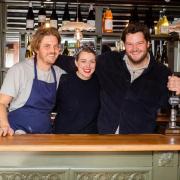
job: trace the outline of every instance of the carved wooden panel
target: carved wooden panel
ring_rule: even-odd
[[[170,167],[177,166],[178,162],[178,153],[176,152],[157,152],[155,153],[154,154],[154,165],[158,167]]]
[[[30,171],[26,172],[16,172],[12,171],[14,172],[0,172],[0,180],[64,180],[66,179],[65,172],[28,172]]]
[[[139,171],[124,170],[120,170],[122,171],[109,172],[111,171],[105,172],[106,171],[95,172],[85,171],[87,172],[79,171],[74,172],[74,180],[150,180],[152,179],[151,175],[151,171],[137,170]]]

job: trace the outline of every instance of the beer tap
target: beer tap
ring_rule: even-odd
[[[177,121],[177,112],[176,108],[180,103],[180,99],[177,95],[176,97],[175,91],[174,93],[173,91],[169,99],[169,103],[171,106],[170,120],[169,121],[168,127],[165,132],[165,134],[175,134],[180,135],[180,128],[179,125],[178,127],[176,123]]]

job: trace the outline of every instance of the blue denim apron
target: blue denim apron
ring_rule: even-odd
[[[26,132],[27,133],[52,133],[52,128],[50,116],[51,111],[53,108],[55,103],[56,95],[56,85],[57,83],[56,78],[55,71],[53,67],[51,68],[55,82],[51,83],[43,82],[45,81],[38,80],[37,74],[36,59],[34,61],[34,69],[35,77],[33,81],[32,87],[29,98],[28,99],[24,106],[8,113],[8,118],[11,128],[15,130],[14,131],[18,130],[22,130]]]

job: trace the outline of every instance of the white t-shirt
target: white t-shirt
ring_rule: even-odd
[[[35,76],[34,71],[34,61],[33,59],[30,59],[23,61],[14,65],[13,67],[9,69],[6,75],[3,83],[1,87],[0,93],[3,94],[8,95],[13,97],[13,99],[11,103],[10,104],[9,111],[12,111],[17,109],[23,106],[27,101],[30,95],[31,90],[32,88],[33,80]],[[37,68],[37,73],[38,79],[46,82],[54,82],[54,78],[51,69],[48,71],[43,71]],[[53,65],[56,74],[57,86],[58,87],[59,80],[61,75],[65,73],[65,71],[64,71],[57,66]]]

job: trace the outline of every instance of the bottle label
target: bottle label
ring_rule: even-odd
[[[168,34],[169,26],[167,26],[161,25],[160,28],[160,33],[163,34]]]
[[[58,26],[57,21],[58,20],[50,20],[50,26],[56,28],[57,28],[57,24]]]
[[[95,27],[95,20],[87,20],[87,23]]]
[[[38,22],[45,22],[46,20],[46,16],[44,15],[38,15]]]
[[[26,29],[34,29],[34,20],[27,19],[26,22]]]
[[[104,30],[107,31],[112,31],[113,30],[113,26],[112,19],[105,19],[105,26]]]

